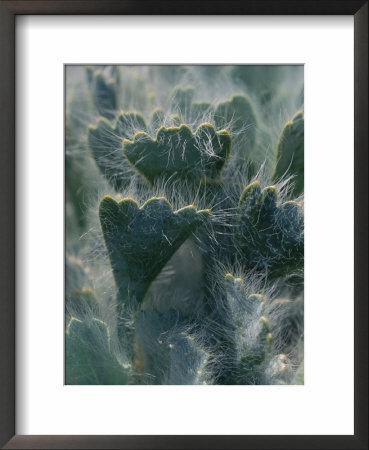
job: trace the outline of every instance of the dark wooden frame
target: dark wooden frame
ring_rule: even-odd
[[[196,449],[368,449],[368,222],[368,2],[363,0],[229,0],[225,2],[218,0],[175,2],[171,0],[80,0],[0,1],[0,196],[2,205],[0,217],[0,445],[7,449]],[[355,430],[353,436],[166,436],[15,436],[15,295],[16,291],[15,268],[15,66],[15,16],[19,14],[204,14],[208,15],[243,14],[300,15],[345,14],[354,16],[355,52],[355,133],[355,200],[355,276],[355,417]]]

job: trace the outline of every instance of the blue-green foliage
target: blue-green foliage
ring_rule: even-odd
[[[90,385],[111,384],[117,385],[129,383],[129,370],[120,365],[111,351],[109,330],[106,324],[100,320],[95,318],[82,321],[76,318],[72,317],[66,329],[66,349],[65,353],[66,365],[66,384],[86,384]]]
[[[193,336],[187,330],[189,323],[176,311],[171,309],[162,314],[152,310],[146,310],[142,311],[137,315],[136,322],[137,337],[139,345],[142,350],[143,366],[142,378],[150,384],[173,384],[177,385],[188,384],[206,384],[207,380],[207,373],[206,368],[209,358],[209,354],[197,344]]]
[[[136,202],[129,198],[117,202],[107,195],[101,202],[99,211],[102,230],[112,266],[118,291],[118,298],[120,303],[133,300],[141,303],[148,288],[174,253],[197,228],[202,225],[209,215],[209,210],[197,211],[194,206],[188,206],[173,213],[172,207],[165,198],[153,198],[149,200],[140,208]]]
[[[277,152],[277,162],[274,175],[276,181],[280,178],[290,175],[293,177],[293,192],[296,196],[302,193],[304,189],[304,117],[302,112],[299,112],[293,117],[292,122],[287,122],[283,129],[278,145]]]
[[[123,139],[131,139],[137,131],[146,131],[146,126],[143,116],[135,112],[121,112],[117,118],[113,127],[107,119],[99,119],[97,126],[90,126],[88,130],[88,143],[97,165],[104,177],[119,191],[129,184],[130,180],[134,174],[127,160],[122,153],[122,143]]]
[[[261,189],[259,181],[255,181],[245,188],[240,198],[238,209],[236,239],[241,261],[247,268],[265,272],[266,276],[271,278],[284,277],[298,270],[303,268],[304,247],[303,218],[302,207],[294,201],[290,201],[279,204],[275,186],[271,186]]]
[[[233,137],[232,142],[232,150],[234,155],[242,155],[243,158],[250,158],[255,144],[257,124],[256,115],[250,101],[246,96],[240,95],[233,95],[231,100],[223,102],[217,105],[215,112],[214,118],[217,128],[221,128],[230,129]]]
[[[304,259],[303,199],[304,147],[303,87],[302,69],[297,66],[120,66],[68,68],[67,89],[73,101],[68,102],[66,128],[67,251],[66,270],[66,384],[303,384],[304,374],[303,335],[304,321],[303,273]]]
[[[91,92],[93,101],[95,106],[97,110],[100,115],[109,119],[114,119],[117,106],[117,100],[116,83],[114,79],[107,80],[103,73],[99,71],[93,74],[92,77],[89,73],[89,78],[91,85]]]
[[[205,123],[200,126],[194,134],[185,124],[178,127],[167,128],[161,127],[154,140],[146,133],[136,133],[133,141],[125,140],[123,144],[124,155],[139,172],[152,183],[159,179],[166,181],[170,178],[176,178],[190,180],[198,183],[202,178],[213,179],[217,178],[230,152],[231,140],[229,133],[225,130],[217,132],[213,126]]]
[[[279,384],[283,382],[284,368],[276,366],[275,361],[287,361],[287,357],[283,355],[276,355],[273,349],[273,337],[266,311],[267,307],[265,297],[260,294],[248,294],[243,280],[239,277],[235,277],[228,273],[225,278],[225,297],[223,315],[224,319],[220,336],[227,336],[220,360],[220,377],[223,384]]]

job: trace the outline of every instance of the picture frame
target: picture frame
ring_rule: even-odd
[[[172,3],[167,1],[159,1],[148,5],[143,1],[132,3],[124,0],[102,1],[4,1],[0,2],[0,53],[1,57],[0,80],[1,103],[0,118],[0,145],[1,153],[0,176],[2,202],[5,206],[0,223],[1,260],[0,346],[1,350],[0,367],[0,444],[6,448],[172,448],[220,448],[299,449],[320,448],[331,449],[336,448],[353,449],[368,448],[368,370],[367,349],[368,325],[368,284],[367,280],[368,266],[368,128],[368,2],[361,0],[324,1],[312,2],[307,0],[293,1],[279,1],[267,0],[219,3],[201,2]],[[15,232],[16,228],[15,207],[15,142],[16,138],[15,131],[15,16],[23,14],[111,14],[136,15],[185,14],[289,15],[307,14],[312,15],[353,15],[355,39],[355,186],[355,262],[355,379],[355,434],[351,436],[269,436],[206,436],[49,436],[16,436],[15,431],[16,398],[15,385],[16,374],[15,359],[15,298],[16,290],[15,263]]]

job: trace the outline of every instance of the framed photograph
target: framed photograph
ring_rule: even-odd
[[[169,5],[162,1],[150,6],[119,1],[1,1],[0,5],[1,37],[1,178],[5,209],[1,222],[2,277],[1,322],[0,444],[5,448],[348,448],[367,448],[367,348],[368,60],[368,5],[365,1],[319,2],[277,2]]]

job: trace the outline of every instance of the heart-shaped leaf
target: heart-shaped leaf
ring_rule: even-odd
[[[125,140],[123,144],[124,153],[133,166],[140,172],[152,183],[159,179],[166,180],[170,178],[184,179],[188,181],[199,182],[204,176],[208,179],[217,179],[230,151],[231,141],[229,133],[225,130],[217,131],[211,124],[203,123],[194,134],[189,127],[185,125],[169,128],[161,127],[158,131],[156,139],[152,139],[147,133],[137,133],[133,141]]]
[[[100,203],[100,220],[106,245],[109,255],[118,291],[118,302],[122,304],[130,299],[141,302],[149,286],[182,243],[205,221],[210,214],[210,210],[197,211],[194,206],[188,206],[173,213],[171,205],[165,198],[153,198],[149,200],[140,208],[136,202],[128,198],[118,202],[107,195]]]
[[[295,271],[303,268],[304,258],[304,245],[303,214],[302,207],[294,201],[289,201],[277,206],[277,195],[275,186],[266,187],[262,192],[259,181],[255,181],[246,187],[240,197],[237,222],[236,244],[240,251],[241,259],[247,269],[255,269],[266,272],[267,276],[271,278],[278,277],[283,277]]]

